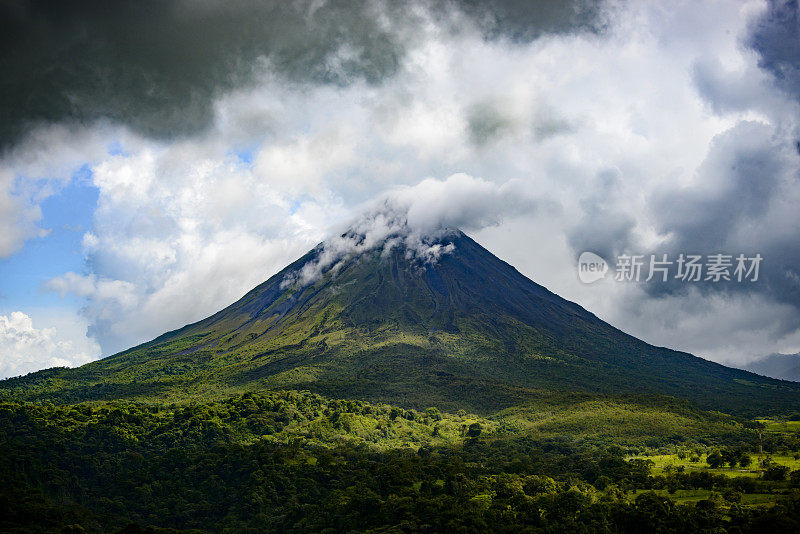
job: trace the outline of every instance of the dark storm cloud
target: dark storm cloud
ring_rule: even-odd
[[[800,217],[795,209],[786,208],[800,197],[800,162],[796,141],[779,134],[770,126],[760,123],[741,123],[715,140],[704,163],[698,171],[700,185],[689,189],[669,190],[654,194],[650,203],[660,232],[669,234],[669,240],[657,251],[644,251],[676,255],[680,253],[711,254],[716,253],[752,255],[759,252],[764,258],[757,283],[705,283],[695,286],[706,292],[745,292],[761,294],[770,300],[790,304],[800,311],[800,242],[796,237]],[[800,100],[800,18],[797,0],[769,1],[767,11],[751,26],[749,44],[759,55],[759,66],[771,74],[772,83],[793,99]],[[762,90],[750,80],[729,76],[716,61],[705,61],[695,65],[693,78],[699,92],[715,111],[745,110],[758,103]],[[687,291],[687,284],[674,281],[668,284],[652,283],[646,287],[652,295]],[[793,322],[787,331],[797,327]]]
[[[509,133],[513,132],[515,126],[513,116],[509,113],[505,113],[495,105],[491,103],[482,103],[471,106],[467,111],[467,121],[470,138],[474,145],[479,146],[483,146],[487,144],[492,140],[500,138]]]
[[[12,142],[34,123],[68,121],[87,121],[102,117],[124,123],[145,134],[162,137],[195,132],[205,127],[211,118],[213,98],[220,93],[253,81],[259,57],[268,59],[273,70],[290,82],[346,85],[359,79],[376,85],[397,71],[408,40],[413,38],[416,12],[409,3],[353,0],[331,2],[234,0],[228,1],[134,0],[30,1],[0,0],[0,65],[3,75],[0,85],[0,147]],[[459,20],[447,15],[459,10],[478,24],[488,37],[507,36],[517,39],[530,39],[546,31],[563,31],[591,25],[595,10],[566,2],[515,2],[497,1],[483,2],[415,4],[441,20]]]
[[[376,8],[368,1],[337,2],[314,9],[314,2],[196,1],[123,0],[119,1],[86,0],[74,2],[3,2],[2,7],[2,56],[0,63],[3,74],[0,114],[3,118],[0,140],[14,139],[29,122],[105,117],[127,123],[145,133],[159,136],[196,131],[208,123],[211,111],[210,101],[217,93],[252,80],[255,63],[258,57],[268,57],[278,71],[292,80],[342,84],[356,78],[375,83],[396,70],[401,49],[389,27],[380,24]],[[331,60],[345,45],[352,51],[340,66]],[[400,15],[394,12],[388,20],[396,20]]]
[[[764,87],[759,86],[759,82],[747,73],[743,75],[733,75],[725,70],[717,59],[708,59],[695,62],[692,71],[692,80],[701,97],[709,104],[716,114],[745,111],[764,99]]]
[[[611,259],[618,252],[626,249],[631,241],[635,223],[634,218],[628,213],[618,208],[617,201],[623,193],[623,182],[621,174],[618,169],[609,169],[598,174],[594,181],[594,190],[589,192],[581,201],[582,217],[575,227],[569,232],[569,241],[574,250],[581,252],[586,251],[594,252],[604,258]]]
[[[763,218],[778,187],[786,156],[786,149],[771,140],[771,128],[757,123],[743,123],[715,139],[708,156],[698,171],[701,181],[697,187],[673,191],[655,199],[654,206],[662,227],[662,231],[671,231],[681,241],[690,240],[694,250],[716,250],[728,243],[732,235],[737,233],[743,225],[759,221]]]
[[[493,142],[516,133],[529,133],[534,141],[540,142],[558,135],[569,133],[575,130],[575,125],[560,117],[554,110],[541,107],[537,111],[528,125],[520,120],[519,111],[501,101],[482,101],[467,108],[466,113],[467,124],[470,140],[475,147],[484,147],[489,145]]]
[[[706,282],[689,284],[674,280],[666,284],[658,281],[647,284],[650,294],[671,293],[685,291],[689,285],[707,292],[742,292],[759,293],[774,301],[788,303],[800,309],[800,243],[796,238],[796,230],[800,225],[800,214],[787,206],[800,193],[800,160],[793,146],[774,136],[771,127],[757,123],[741,123],[716,139],[705,162],[698,171],[699,185],[654,195],[650,203],[659,231],[671,237],[651,253],[669,253],[673,261],[679,253],[704,255],[720,253],[735,256],[742,253],[750,258],[757,253],[763,257],[758,282]]]
[[[796,140],[773,124],[743,121],[715,138],[692,186],[680,188],[667,181],[649,195],[647,209],[656,232],[667,239],[648,251],[637,243],[633,220],[627,216],[624,192],[617,187],[613,174],[600,175],[596,181],[596,192],[589,191],[582,203],[583,218],[570,234],[570,244],[577,253],[589,249],[612,261],[620,254],[643,254],[645,260],[666,253],[673,262],[679,254],[744,254],[749,257],[759,253],[763,258],[757,283],[703,281],[694,284],[672,279],[665,283],[655,279],[644,286],[649,296],[681,294],[697,288],[703,293],[750,294],[763,296],[769,301],[789,304],[800,313],[800,242],[797,238],[800,215],[793,206],[800,198],[800,157]],[[772,83],[795,100],[800,100],[800,21],[797,1],[770,2],[767,10],[750,29],[750,45],[760,54],[759,66],[771,74],[765,83]],[[769,108],[769,89],[759,85],[759,81],[725,70],[717,60],[706,58],[694,64],[692,75],[695,88],[716,113]],[[798,312],[782,328],[782,334],[797,328]],[[790,131],[797,124],[787,119]]]
[[[601,2],[585,0],[569,1],[492,0],[467,0],[458,3],[459,8],[478,23],[488,38],[505,37],[515,41],[530,41],[546,33],[567,33],[577,29],[595,31],[601,30],[604,26],[600,12]]]
[[[773,74],[781,88],[796,99],[800,99],[800,13],[797,0],[773,0],[769,2],[767,10],[754,26],[751,35],[751,45],[761,55],[760,66]]]

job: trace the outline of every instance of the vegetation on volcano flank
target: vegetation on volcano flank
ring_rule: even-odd
[[[390,248],[379,246],[344,256],[322,268],[327,249],[323,243],[219,313],[139,346],[76,369],[53,369],[0,383],[0,394],[10,398],[62,402],[121,399],[172,401],[217,399],[247,391],[266,391],[281,388],[306,389],[330,396],[362,399],[420,408],[432,405],[452,411],[463,409],[486,414],[537,399],[543,392],[580,392],[600,394],[655,394],[687,399],[700,408],[747,416],[787,413],[800,408],[800,385],[771,379],[712,363],[688,354],[652,346],[612,327],[576,304],[566,301],[530,280],[456,229],[427,244],[449,250],[430,262],[411,255],[402,243]],[[316,268],[320,275],[300,284],[297,274]]]

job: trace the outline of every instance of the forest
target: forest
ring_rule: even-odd
[[[623,403],[610,399],[588,403],[582,413],[550,406],[550,425],[535,427],[517,411],[486,417],[463,412],[444,413],[435,408],[417,410],[353,400],[336,400],[300,390],[244,394],[213,403],[172,405],[124,401],[56,405],[8,400],[0,403],[0,529],[5,532],[538,532],[788,532],[800,530],[800,423],[793,421],[760,421],[731,418],[720,414],[682,411],[681,404],[661,399],[663,417],[692,418],[710,431],[687,436],[666,425],[644,435],[638,420],[625,429]],[[607,435],[589,427],[597,419],[616,427]],[[758,430],[762,430],[763,458],[758,455]]]

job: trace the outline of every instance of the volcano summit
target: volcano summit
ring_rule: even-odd
[[[611,326],[588,311],[536,284],[457,229],[447,228],[425,233],[411,231],[406,223],[378,214],[321,244],[228,307],[203,320],[165,334],[145,344],[75,369],[57,368],[2,382],[2,388],[18,397],[73,401],[122,398],[214,398],[246,389],[307,389],[328,395],[415,406],[430,406],[486,412],[523,403],[527,398],[553,392],[664,395],[687,399],[699,407],[749,415],[800,406],[800,386],[719,365],[692,355],[650,345]]]

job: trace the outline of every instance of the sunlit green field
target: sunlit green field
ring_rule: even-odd
[[[657,495],[667,497],[677,503],[682,504],[696,503],[698,501],[708,499],[712,499],[719,494],[711,490],[701,489],[679,489],[672,493],[667,490],[653,490]],[[740,504],[747,506],[769,506],[773,505],[776,499],[776,494],[772,493],[750,493],[748,494],[742,494]],[[630,493],[630,499],[633,500],[641,494],[650,490],[637,490]]]
[[[800,421],[777,421],[766,419],[759,419],[765,426],[765,431],[770,432],[800,432]]]
[[[682,459],[676,454],[663,454],[661,455],[636,455],[629,458],[639,458],[651,460],[654,464],[652,471],[653,475],[662,475],[673,469],[677,469],[682,466],[686,471],[699,470],[706,471],[715,474],[720,474],[732,477],[741,476],[759,477],[762,471],[758,466],[758,454],[751,454],[751,466],[746,469],[739,467],[710,468],[706,462],[706,455],[700,456],[700,461],[693,462],[688,455]],[[800,469],[800,461],[789,455],[770,455],[772,462],[789,467],[792,470]]]

